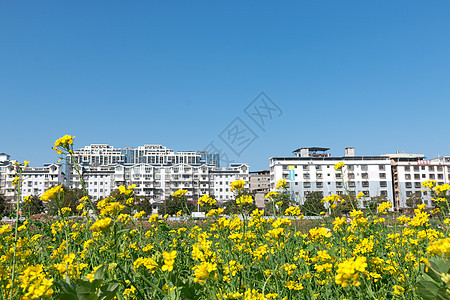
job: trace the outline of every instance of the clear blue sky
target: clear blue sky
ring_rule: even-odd
[[[176,150],[199,150],[213,140],[236,161],[248,162],[253,170],[268,168],[268,157],[290,155],[292,150],[302,146],[331,147],[332,154],[343,155],[345,146],[355,146],[357,155],[374,155],[399,151],[423,153],[427,156],[450,155],[449,123],[450,79],[450,1],[120,1],[6,1],[0,1],[0,150],[19,160],[31,160],[32,166],[57,161],[56,153],[50,149],[55,139],[65,134],[75,135],[78,147],[94,143],[107,143],[118,147],[160,143]],[[235,117],[240,117],[259,137],[238,157],[217,137]],[[244,108],[263,90],[284,113],[270,121],[264,131],[257,127],[244,112]]]

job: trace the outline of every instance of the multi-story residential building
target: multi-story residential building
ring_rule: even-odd
[[[294,156],[290,157],[274,157],[270,158],[270,174],[271,188],[273,189],[278,180],[285,179],[288,184],[288,188],[295,198],[302,203],[306,195],[313,191],[320,191],[324,197],[333,194],[341,195],[347,192],[354,195],[363,192],[367,197],[384,196],[393,203],[392,173],[390,161],[389,157],[381,156],[356,156],[353,146],[346,148],[344,156],[333,157],[327,152],[330,148],[310,147],[304,147],[294,151]],[[334,165],[340,162],[346,163],[342,170],[335,170]],[[361,200],[360,206],[363,207],[367,204]]]
[[[161,145],[149,145],[139,146],[136,148],[127,147],[121,148],[115,148],[112,146],[104,144],[93,144],[83,148],[75,150],[73,154],[75,162],[82,164],[97,165],[109,165],[121,163],[132,164],[139,164],[141,163],[159,165],[182,164],[210,164],[219,167],[219,163],[220,159],[218,154],[212,153],[208,153],[205,151],[181,151],[176,154],[173,150]]]
[[[90,146],[86,146],[83,148],[75,150],[73,154],[74,159],[76,163],[81,164],[85,164],[94,166],[101,165],[109,165],[124,162],[124,157],[121,149],[113,148],[115,147],[105,144],[91,144]]]
[[[23,179],[21,191],[21,199],[26,196],[36,196],[40,197],[45,191],[51,187],[59,185],[63,183],[65,178],[61,164],[44,164],[44,167],[35,167],[27,166],[22,173],[22,179]],[[12,183],[16,175],[14,161],[9,160],[9,156],[5,154],[0,154],[0,194],[4,196],[9,201],[14,200],[17,194]]]
[[[250,172],[249,183],[249,187],[250,191],[254,196],[255,203],[258,208],[263,208],[265,205],[265,197],[270,190],[270,170],[264,170],[262,171]]]
[[[231,182],[240,179],[248,181],[248,166],[244,164],[236,164],[229,167],[231,168],[217,168],[211,165],[203,164],[188,164],[158,165],[143,163],[137,164],[119,164],[107,166],[95,166],[81,165],[79,169],[89,195],[96,199],[107,197],[116,188],[121,185],[136,185],[134,191],[136,196],[144,196],[153,204],[155,209],[159,205],[177,190],[182,189],[188,191],[186,195],[188,201],[197,202],[198,198],[206,194],[216,198],[220,204],[232,198],[233,194],[229,189]],[[75,170],[72,170],[72,176],[73,180],[70,184],[71,187],[80,187],[79,178]]]
[[[0,195],[7,199],[7,200],[11,200],[14,196],[14,194],[10,192],[12,186],[8,186],[9,176],[10,158],[9,154],[4,153],[0,153]]]
[[[242,180],[246,182],[244,188],[249,189],[249,166],[245,164],[231,164],[229,168],[215,168],[210,171],[211,175],[213,190],[213,194],[216,200],[221,204],[227,201],[234,199],[234,193],[230,190],[230,186],[232,182],[238,180]]]
[[[429,180],[435,180],[437,184],[441,185],[450,182],[450,156],[439,157],[430,160],[426,160],[424,154],[416,154],[399,153],[385,155],[391,159],[393,177],[393,182],[395,201],[395,207],[401,209],[410,208],[406,201],[411,197],[421,197],[425,204],[429,206],[433,206],[431,199],[433,195],[429,191],[422,187],[422,182]]]
[[[42,167],[28,167],[23,171],[22,176],[23,181],[22,186],[22,191],[21,195],[23,200],[23,196],[31,196],[35,195],[40,197],[46,190],[50,188],[64,183],[65,175],[64,176],[62,165],[52,163],[54,164],[46,164]]]
[[[72,169],[71,180],[68,184],[70,188],[77,188],[81,189],[82,187],[80,180],[80,174],[87,194],[96,200],[108,197],[114,188],[115,170],[115,166],[101,166],[79,165],[78,167],[79,173]]]
[[[200,155],[200,163],[202,164],[213,165],[217,167],[220,167],[220,157],[218,153],[209,153],[205,151],[197,151],[197,154]]]

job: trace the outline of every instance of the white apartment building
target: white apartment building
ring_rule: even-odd
[[[86,191],[91,198],[95,200],[102,199],[108,197],[114,188],[115,168],[114,166],[101,166],[79,165],[78,168],[85,187]],[[82,189],[82,187],[78,173],[73,169],[68,183],[69,187]]]
[[[83,164],[88,164],[93,166],[102,165],[110,165],[122,163],[131,164],[138,164],[142,163],[159,165],[182,164],[199,164],[203,163],[218,166],[220,160],[218,154],[208,153],[205,151],[180,151],[176,154],[173,150],[161,145],[146,145],[135,148],[128,147],[118,148],[105,144],[93,144],[74,151],[73,156],[76,163]]]
[[[213,195],[217,201],[221,204],[234,198],[234,192],[230,191],[230,186],[232,182],[238,180],[242,180],[246,182],[244,188],[249,189],[249,166],[245,164],[231,164],[229,168],[216,168],[210,171],[211,174],[213,191],[213,193],[209,195]]]
[[[83,148],[75,150],[73,154],[74,159],[76,163],[81,164],[86,164],[95,166],[98,165],[109,165],[118,163],[123,162],[123,157],[121,149],[115,148],[112,146],[105,144],[91,144],[90,146],[86,146]]]
[[[64,183],[65,176],[64,175],[62,166],[59,164],[44,164],[44,167],[34,167],[28,166],[22,173],[22,180],[23,178],[21,193],[21,199],[26,196],[36,196],[40,197],[47,189]],[[15,167],[15,161],[10,161],[8,155],[2,153],[0,156],[0,194],[10,201],[14,200],[17,194],[13,186],[12,182],[16,175],[14,171]]]
[[[182,189],[188,191],[186,195],[188,201],[197,202],[198,198],[206,194],[216,198],[220,202],[224,202],[232,198],[233,194],[229,189],[232,181],[239,179],[248,181],[248,166],[244,164],[237,164],[233,165],[229,168],[217,168],[211,165],[201,164],[190,164],[158,165],[142,163],[138,164],[119,164],[108,166],[80,166],[80,172],[84,181],[88,194],[97,200],[106,197],[115,189],[121,185],[136,185],[134,191],[136,196],[145,196],[153,204],[155,209],[177,190]],[[71,187],[81,187],[78,180],[78,174],[72,169],[72,176],[73,180],[70,184]]]
[[[430,160],[426,160],[424,154],[417,154],[398,153],[385,155],[391,159],[393,176],[393,182],[395,198],[395,206],[399,209],[404,209],[408,208],[407,204],[407,199],[415,195],[421,196],[424,202],[428,206],[433,206],[431,199],[433,195],[427,189],[422,187],[422,182],[429,180],[435,180],[440,185],[447,183],[450,183],[450,156],[446,156],[435,158]]]
[[[9,175],[11,172],[10,168],[11,164],[10,157],[8,154],[4,153],[0,153],[0,195],[4,197],[6,199],[10,201],[13,200],[14,196],[14,192],[11,191],[12,187],[11,182],[9,178]]]
[[[288,184],[288,189],[299,202],[303,203],[305,196],[309,193],[315,191],[321,192],[324,197],[333,194],[342,195],[348,193],[356,195],[362,192],[368,197],[385,196],[389,201],[394,202],[392,179],[391,164],[389,157],[381,156],[355,156],[355,152],[353,147],[349,147],[345,149],[345,155],[341,157],[333,157],[327,152],[330,148],[311,147],[294,150],[294,156],[290,157],[274,157],[270,158],[270,173],[271,189],[274,189],[277,182],[281,179],[285,179]],[[334,169],[335,164],[343,161],[345,165],[342,171]],[[360,207],[365,206],[364,200],[360,200]]]

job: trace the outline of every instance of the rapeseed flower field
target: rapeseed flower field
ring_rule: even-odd
[[[257,209],[249,212],[245,209],[254,199],[244,191],[245,182],[237,181],[231,184],[240,214],[224,217],[222,208],[212,208],[216,201],[208,195],[201,197],[198,204],[209,209],[206,220],[198,221],[188,219],[178,222],[168,221],[167,216],[152,215],[146,217],[144,212],[124,213],[134,209],[134,186],[122,186],[118,188],[125,201],[109,197],[95,203],[87,194],[81,198],[75,212],[59,205],[65,194],[61,186],[51,188],[42,195],[41,200],[45,202],[51,201],[57,205],[58,216],[44,220],[35,220],[28,215],[24,221],[12,224],[0,224],[0,293],[2,299],[435,299],[450,299],[450,254],[448,185],[439,186],[433,181],[424,182],[423,187],[435,193],[435,205],[432,210],[423,204],[418,205],[410,215],[400,215],[393,211],[391,202],[383,202],[374,210],[360,210],[354,205],[346,216],[337,210],[348,200],[335,194],[322,199],[329,211],[317,220],[306,220],[299,206],[290,205],[284,210],[280,209],[289,197],[285,181],[280,181],[267,198],[273,207],[272,216],[264,216],[264,211]],[[74,137],[67,135],[55,141],[54,149],[61,155],[72,155]],[[17,164],[15,186],[18,192],[17,205],[20,199],[21,173],[26,166]],[[180,189],[172,196],[184,199],[186,191]],[[335,165],[336,170],[342,169],[343,163]]]

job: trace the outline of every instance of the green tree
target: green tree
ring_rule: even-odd
[[[254,202],[250,203],[246,203],[242,205],[242,210],[237,203],[235,199],[233,199],[226,201],[223,206],[225,214],[231,215],[236,214],[240,214],[243,210],[244,214],[249,214],[254,210],[257,208]]]
[[[302,211],[307,215],[309,215],[316,216],[321,214],[319,213],[326,211],[326,209],[323,203],[321,202],[323,198],[323,196],[321,192],[316,191],[314,192],[308,193],[305,197],[305,201],[301,207]]]
[[[22,210],[24,214],[29,214],[31,217],[31,215],[44,213],[45,209],[44,204],[40,199],[38,196],[34,195],[27,201],[23,201],[21,205],[22,205]]]
[[[163,207],[161,208],[164,210],[164,214],[172,215],[176,215],[178,211],[182,211],[185,215],[195,210],[196,209],[196,205],[194,203],[184,200],[184,197],[179,197],[169,196],[164,203]]]
[[[146,215],[151,215],[153,211],[153,206],[148,199],[144,196],[137,196],[135,200],[135,208],[138,212],[143,211],[145,211]]]
[[[53,199],[47,202],[45,206],[49,214],[54,215],[58,214],[59,209],[66,207],[70,207],[72,215],[77,214],[76,208],[79,204],[79,200],[84,196],[83,190],[78,188],[69,188],[63,185],[63,194],[62,192],[58,201]]]
[[[343,195],[340,197],[344,200],[343,202],[341,201],[337,207],[336,212],[339,214],[347,214],[351,211],[355,209],[358,209],[358,202],[355,195]]]
[[[133,213],[133,207],[132,205],[128,205],[126,202],[129,197],[122,193],[117,189],[114,189],[110,194],[108,198],[114,199],[114,201],[116,201],[122,204],[123,205],[125,205],[125,208],[120,213],[131,214]],[[134,199],[134,203],[136,203],[138,200],[139,199]]]
[[[1,195],[0,196],[0,217],[2,217],[10,214],[11,208],[7,200]]]
[[[378,206],[383,202],[384,202],[388,201],[386,196],[382,195],[378,195],[380,196],[374,196],[369,199],[366,203],[365,205],[368,209],[374,213],[376,212]]]
[[[418,204],[422,204],[422,198],[420,194],[416,193],[414,193],[406,199],[406,205],[410,208],[415,208]]]

